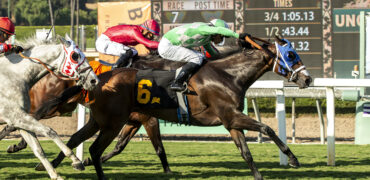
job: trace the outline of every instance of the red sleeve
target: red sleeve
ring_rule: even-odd
[[[11,45],[9,45],[5,43],[0,43],[0,53],[4,53],[9,51],[11,49]]]
[[[136,40],[139,44],[143,44],[145,46],[150,49],[153,49],[154,50],[158,48],[158,46],[159,42],[155,41],[152,41],[145,38],[140,31],[135,31],[134,36]]]

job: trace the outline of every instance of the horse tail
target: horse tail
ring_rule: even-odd
[[[72,86],[72,87],[65,89],[60,95],[55,98],[45,102],[45,103],[42,104],[40,108],[38,108],[34,115],[34,116],[36,119],[40,119],[44,117],[54,108],[67,101],[67,100],[81,92],[82,88],[82,86]]]

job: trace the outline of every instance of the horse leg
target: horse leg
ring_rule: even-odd
[[[99,126],[90,114],[90,118],[87,124],[84,125],[80,130],[73,134],[67,143],[67,146],[72,149],[73,149],[79,145],[81,143],[91,137],[99,130]],[[53,167],[56,168],[62,161],[65,157],[64,153],[62,152],[60,152],[57,157],[52,162]],[[46,169],[41,165],[43,164],[39,164],[36,168],[36,170],[41,171]]]
[[[1,140],[12,132],[16,130],[17,129],[13,126],[6,125],[1,131],[0,134],[0,140]]]
[[[121,153],[124,149],[132,137],[134,136],[141,126],[141,124],[136,122],[127,122],[129,123],[125,125],[119,137],[119,139],[115,147],[111,152],[106,155],[101,157],[101,162],[103,163],[110,159],[111,158]],[[89,158],[88,158],[84,160],[83,163],[86,166],[88,166],[93,164],[92,160]]]
[[[148,121],[143,122],[143,125],[151,141],[153,146],[155,149],[156,153],[160,159],[162,164],[163,169],[165,173],[171,173],[171,171],[168,164],[167,158],[164,147],[162,143],[159,127],[159,123],[157,118],[151,117],[149,117]]]
[[[17,114],[16,118],[17,117],[22,117],[22,119],[15,119],[12,121],[8,121],[13,123],[12,125],[17,128],[23,129],[31,132],[40,134],[45,136],[51,138],[58,147],[62,150],[64,154],[72,160],[72,165],[74,169],[80,170],[84,170],[84,167],[82,163],[75,155],[71,149],[66,146],[55,131],[49,127],[44,125],[38,121],[28,114],[23,112],[24,111],[16,111],[18,112],[13,112]],[[14,115],[9,113],[8,115]]]
[[[101,129],[99,134],[97,138],[91,146],[90,145],[89,151],[99,180],[104,179],[106,179],[101,164],[101,156],[104,151],[110,144],[118,134],[121,129],[123,125],[119,127],[119,125],[115,125],[117,126],[113,128],[115,129],[109,128],[107,128]]]
[[[16,145],[14,144],[9,146],[7,150],[8,153],[14,153],[24,149],[27,147],[27,143],[25,142],[24,138],[22,138],[18,145]],[[1,140],[12,132],[16,130],[17,129],[13,126],[6,125],[0,133],[0,140]]]
[[[26,131],[22,130],[19,130],[20,133],[23,138],[27,141],[30,146],[30,147],[35,155],[41,162],[46,168],[47,171],[51,179],[62,179],[57,173],[56,171],[51,164],[47,159],[45,156],[43,149],[42,150],[41,146],[34,133],[30,133]]]
[[[253,158],[249,149],[247,145],[245,137],[242,130],[230,129],[229,131],[232,138],[237,147],[240,151],[243,158],[247,163],[253,174],[256,180],[263,179],[262,176],[258,170],[253,160]]]
[[[296,157],[291,151],[289,147],[283,142],[280,139],[276,134],[273,129],[266,125],[251,118],[244,114],[240,112],[235,112],[231,111],[231,116],[227,119],[231,119],[231,121],[227,123],[226,128],[229,129],[243,129],[260,132],[270,137],[283,153],[287,155],[289,158],[289,164],[293,167],[299,167],[300,165]]]
[[[24,149],[27,147],[27,143],[24,139],[23,137],[20,142],[19,141],[18,145],[14,144],[9,146],[7,150],[8,153],[14,153]]]

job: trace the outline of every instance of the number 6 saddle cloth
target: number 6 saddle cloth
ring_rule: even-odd
[[[169,87],[172,81],[174,80],[176,71],[168,71],[160,70],[146,69],[144,70],[139,70],[136,75],[135,94],[135,102],[136,102],[135,106],[149,108],[178,108],[178,103],[177,99],[176,92],[172,91]]]

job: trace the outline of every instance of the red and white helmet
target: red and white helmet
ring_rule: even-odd
[[[143,28],[158,36],[160,31],[160,27],[158,23],[155,20],[151,19],[144,22],[144,23],[140,25]]]
[[[7,17],[0,17],[0,31],[2,31],[8,34],[13,35],[14,35],[15,29],[15,27],[11,20]]]

